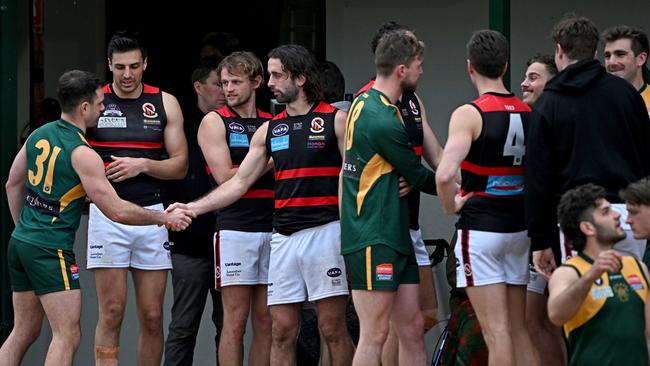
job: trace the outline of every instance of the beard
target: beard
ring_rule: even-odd
[[[247,96],[243,96],[241,95],[233,101],[231,102],[230,100],[226,99],[227,102],[229,107],[234,108],[238,107],[245,104],[250,100],[251,96],[250,94]]]
[[[405,80],[403,80],[400,85],[402,92],[402,94],[409,94],[414,93],[416,92],[417,84],[416,82],[412,82]]]
[[[294,101],[297,99],[298,91],[297,87],[294,85],[290,85],[285,91],[275,90],[279,93],[276,97],[276,100],[280,103],[286,104]]]
[[[620,232],[615,229],[610,229],[600,225],[593,223],[596,228],[596,238],[598,242],[609,245],[613,245],[623,240],[627,237],[627,234],[623,231]]]

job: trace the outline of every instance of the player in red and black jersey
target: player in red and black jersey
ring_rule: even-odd
[[[186,207],[195,212],[205,212],[226,207],[240,199],[266,171],[269,157],[273,157],[275,171],[275,210],[272,227],[277,231],[272,235],[269,271],[268,300],[273,325],[271,356],[271,364],[295,364],[295,341],[299,327],[300,309],[305,300],[316,301],[319,318],[319,326],[328,346],[333,364],[350,364],[353,353],[353,346],[346,328],[345,313],[348,292],[345,266],[340,251],[340,228],[338,212],[338,183],[341,165],[346,113],[320,101],[322,93],[313,57],[304,47],[296,45],[283,45],[269,52],[268,69],[270,76],[268,84],[278,101],[287,105],[286,110],[267,123],[262,124],[251,139],[249,151],[233,177],[201,199],[187,204],[175,203],[168,210]]]
[[[111,39],[108,46],[108,65],[113,74],[113,82],[105,87],[105,108],[96,127],[87,131],[87,140],[103,159],[106,169],[106,174],[120,197],[149,209],[163,210],[163,180],[182,179],[187,171],[187,147],[184,133],[182,112],[175,97],[156,88],[142,83],[143,73],[147,66],[146,49],[132,35],[117,33]],[[162,307],[167,279],[167,270],[171,268],[171,255],[162,245],[169,240],[165,227],[149,226],[136,228],[113,222],[91,204],[88,228],[88,269],[93,268],[98,296],[99,315],[95,336],[95,354],[97,365],[116,364],[119,352],[119,338],[126,300],[127,272],[131,272],[135,284],[138,316],[141,320],[137,359],[146,363],[160,363],[163,351]]]
[[[508,42],[500,32],[488,30],[474,32],[467,45],[469,76],[481,96],[477,99],[456,109],[451,117],[447,144],[436,175],[439,197],[446,213],[460,213],[455,251],[457,261],[456,274],[458,287],[464,287],[475,310],[489,350],[489,363],[494,365],[539,364],[539,357],[531,342],[525,323],[525,304],[530,244],[524,219],[523,178],[526,151],[524,141],[530,108],[506,89],[501,79],[507,68]],[[456,188],[455,178],[460,168],[462,178],[461,189]],[[463,205],[460,197],[466,198],[471,196]]]
[[[243,364],[243,337],[250,311],[252,315],[253,340],[249,353],[249,364],[254,365],[268,364],[271,342],[271,319],[267,305],[268,264],[269,260],[274,198],[272,172],[266,172],[237,202],[218,211],[214,246],[215,252],[215,281],[221,292],[224,311],[224,322],[218,353],[221,364]],[[198,141],[213,178],[221,185],[232,177],[248,152],[251,139],[258,128],[271,118],[270,114],[256,109],[256,91],[263,83],[263,66],[259,59],[251,52],[233,52],[219,64],[217,71],[227,101],[227,105],[210,112],[203,118],[198,134]]]

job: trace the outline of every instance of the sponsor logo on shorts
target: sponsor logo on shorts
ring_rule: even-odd
[[[340,286],[341,284],[341,279],[339,278],[333,278],[331,281],[333,286]]]
[[[227,267],[234,266],[241,266],[242,263],[240,262],[230,262],[223,264]]]
[[[628,283],[633,290],[640,290],[644,288],[643,284],[641,280],[637,275],[633,274],[631,275],[630,275],[626,278]]]
[[[327,276],[332,277],[337,277],[341,276],[342,272],[340,268],[336,267],[332,268],[327,271]]]
[[[216,266],[215,269],[215,275],[217,279],[220,279],[221,277],[221,268],[220,266]]]
[[[70,269],[72,280],[76,280],[75,281],[79,279],[78,265],[75,263],[70,266]]]
[[[466,277],[468,277],[472,276],[473,272],[472,273],[472,268],[470,263],[466,263],[464,266],[464,272]]]
[[[389,263],[383,263],[385,264],[380,264],[376,266],[376,275],[377,281],[392,281],[393,279],[393,264]]]
[[[324,125],[325,123],[323,119],[319,117],[315,117],[311,122],[310,127],[310,131],[313,133],[322,133],[324,130]]]

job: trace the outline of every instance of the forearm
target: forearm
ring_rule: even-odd
[[[583,276],[573,283],[565,290],[556,296],[549,298],[548,305],[548,310],[550,321],[559,327],[569,321],[577,312],[588,294],[592,284],[593,280]]]
[[[437,193],[440,200],[443,211],[447,214],[451,214],[455,213],[455,203],[454,198],[458,190],[458,186],[453,179],[446,179],[442,180],[438,179],[437,182]]]
[[[164,213],[165,212],[146,209],[127,201],[122,201],[122,207],[115,212],[112,220],[122,224],[138,226],[151,225],[163,225],[167,222]]]
[[[187,156],[183,155],[179,155],[162,160],[155,160],[142,158],[143,168],[143,173],[158,179],[167,180],[184,178],[186,174],[188,166]]]
[[[24,184],[16,185],[10,185],[8,184],[6,188],[7,198],[11,216],[15,225],[18,221],[21,211],[24,205],[25,201],[26,190]]]
[[[188,204],[188,208],[195,213],[197,216],[212,211],[226,207],[232,204],[241,198],[245,194],[249,187],[245,184],[235,175],[235,177],[227,181],[199,199]]]

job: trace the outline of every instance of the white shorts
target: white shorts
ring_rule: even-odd
[[[530,242],[526,231],[511,233],[499,233],[471,230],[457,230],[457,242],[454,249],[457,260],[456,272],[457,282],[457,287],[462,288],[472,286],[477,286],[501,283],[505,283],[513,285],[527,285],[529,276],[529,258]]]
[[[269,273],[268,296],[267,305],[296,303],[307,300],[314,301],[329,297],[349,294],[344,260],[340,253],[340,224],[338,220],[324,225],[302,230],[287,236],[277,233],[272,234]]]
[[[529,277],[529,281],[527,285],[527,291],[535,293],[542,295],[546,295],[547,280],[542,276],[537,273],[532,264],[530,264]]]
[[[152,225],[144,226],[138,226],[126,225],[114,222],[107,218],[92,202],[89,210],[87,260],[87,269],[98,268],[133,268],[147,270],[160,270],[172,268],[170,252],[162,246],[168,241],[168,230],[163,226]],[[163,211],[165,207],[161,204],[144,207],[151,210]]]
[[[431,262],[429,258],[429,254],[427,250],[424,242],[422,238],[422,234],[420,229],[416,230],[409,229],[410,235],[415,254],[416,259],[418,266],[430,266]]]
[[[271,232],[247,232],[227,230],[221,230],[215,233],[214,242],[216,288],[235,285],[249,285],[268,284],[268,274],[270,250]]]

